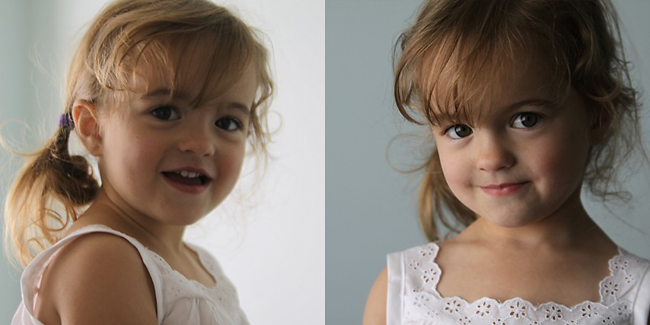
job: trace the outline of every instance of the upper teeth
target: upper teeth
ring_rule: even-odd
[[[182,176],[183,177],[190,178],[194,178],[198,177],[203,176],[201,173],[185,171],[178,171],[174,172]]]

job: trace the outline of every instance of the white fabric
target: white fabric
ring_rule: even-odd
[[[610,275],[600,282],[600,302],[585,302],[569,307],[551,302],[536,306],[520,298],[515,298],[500,302],[490,298],[483,298],[471,303],[457,297],[442,297],[436,290],[442,272],[435,261],[439,248],[434,242],[426,245],[412,248],[402,252],[389,254],[387,261],[388,281],[387,304],[387,324],[431,325],[452,324],[621,324],[646,325],[650,308],[650,261],[642,259],[619,248],[619,254],[609,261]]]
[[[37,292],[40,285],[43,272],[58,251],[73,240],[85,234],[96,232],[109,233],[124,238],[137,249],[148,271],[154,286],[155,292],[158,324],[170,325],[175,324],[205,324],[212,325],[249,324],[246,317],[240,308],[235,288],[225,275],[216,260],[207,252],[199,247],[191,246],[197,253],[202,264],[218,283],[213,288],[208,288],[197,282],[186,278],[178,272],[173,270],[163,258],[148,249],[135,239],[105,226],[99,225],[91,225],[69,235],[38,255],[28,266],[23,273],[21,280],[22,301],[12,321],[13,325],[26,324],[43,325],[40,321],[34,317],[33,309],[37,298]]]

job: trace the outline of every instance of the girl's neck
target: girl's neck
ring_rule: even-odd
[[[605,248],[610,249],[615,245],[590,217],[585,210],[579,200],[571,206],[566,207],[554,214],[534,223],[519,227],[502,227],[480,217],[456,238],[463,240],[467,240],[475,242],[483,242],[490,246],[501,247],[515,247],[521,249],[535,249],[544,248],[564,250],[568,248],[575,249],[585,248],[595,245]]]
[[[103,224],[137,239],[152,250],[154,247],[163,248],[172,252],[182,252],[186,249],[182,241],[185,226],[181,226],[169,225],[158,222],[127,206],[120,197],[109,188],[102,186],[94,202],[75,224],[80,223],[79,227],[89,224]]]

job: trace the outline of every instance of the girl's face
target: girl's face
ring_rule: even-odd
[[[567,99],[559,104],[553,102],[558,95],[549,90],[555,86],[550,74],[553,69],[542,60],[533,60],[526,64],[516,61],[511,66],[512,72],[506,77],[496,79],[501,89],[481,102],[478,109],[484,109],[480,119],[472,125],[461,122],[446,122],[432,128],[439,153],[444,176],[453,194],[465,205],[481,217],[492,223],[506,227],[517,227],[533,223],[555,215],[560,215],[580,207],[580,190],[594,134],[590,119],[581,97],[572,89]]]
[[[147,83],[146,91],[130,93],[127,100],[117,102],[111,109],[116,111],[104,115],[101,120],[102,147],[99,162],[103,188],[113,193],[112,201],[128,214],[144,216],[168,225],[190,225],[208,213],[224,200],[233,188],[239,176],[244,157],[249,126],[250,110],[256,94],[257,84],[253,68],[242,72],[238,81],[230,84],[230,88],[195,106],[191,103],[203,87],[202,68],[199,59],[190,58],[180,66],[180,71],[186,78],[182,78],[172,96],[168,80],[156,77],[155,71],[142,70],[140,83]]]

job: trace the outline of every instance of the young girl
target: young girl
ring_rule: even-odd
[[[206,0],[124,0],[112,3],[102,11],[92,24],[75,53],[68,76],[64,109],[57,131],[47,145],[29,160],[13,184],[5,206],[6,232],[18,260],[27,266],[21,279],[22,299],[12,324],[248,324],[247,320],[239,305],[236,291],[215,260],[206,251],[182,242],[185,227],[199,220],[223,201],[237,182],[248,142],[262,155],[268,140],[265,117],[272,90],[266,50],[250,28],[226,10]],[[93,169],[86,159],[69,151],[69,142],[73,133],[92,156],[96,156],[100,182],[93,176]]]
[[[640,146],[637,93],[631,86],[612,4],[605,0],[540,1],[536,0],[426,0],[415,23],[402,35],[396,68],[395,97],[400,113],[411,122],[428,125],[436,145],[426,165],[420,195],[421,224],[432,243],[389,255],[387,267],[379,276],[369,295],[363,324],[650,324],[650,263],[619,248],[592,220],[580,202],[583,183],[595,195],[604,199],[619,194],[614,185],[615,168]],[[465,228],[455,237],[441,241],[437,230],[440,224],[452,230],[459,224]]]

